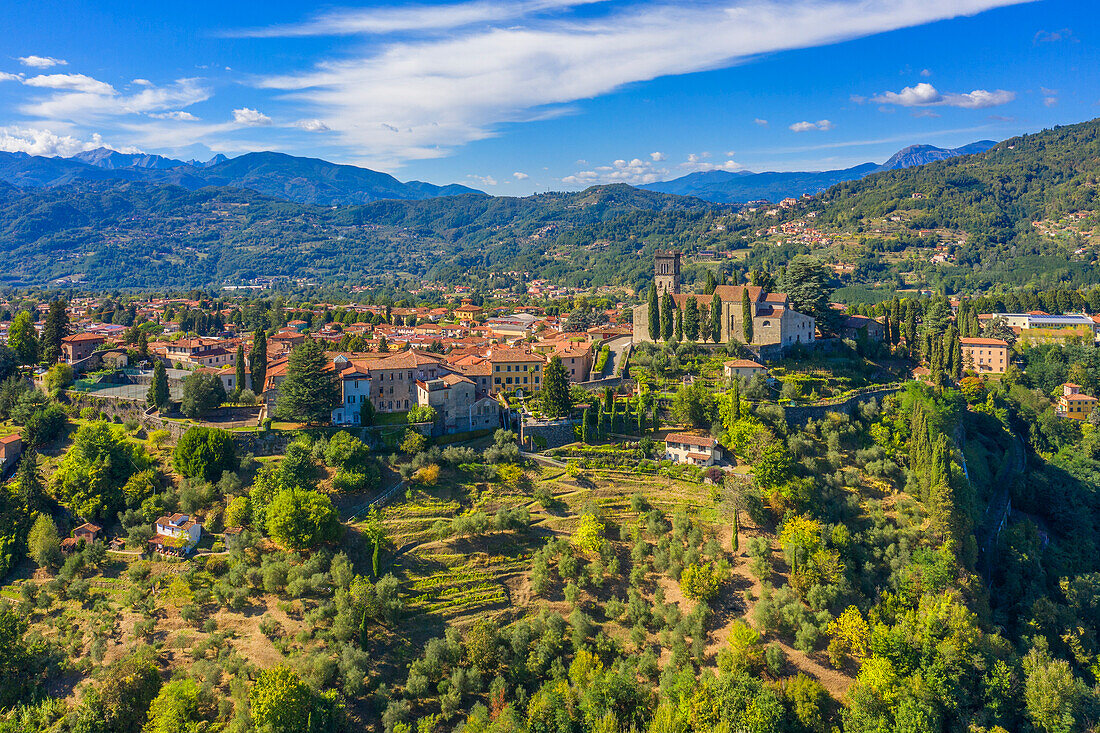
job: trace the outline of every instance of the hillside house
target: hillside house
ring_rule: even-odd
[[[0,436],[0,475],[5,474],[10,467],[16,462],[22,453],[23,446],[20,433],[4,436]]]
[[[711,466],[721,459],[721,447],[713,437],[676,433],[672,433],[666,436],[666,448],[664,459],[677,463],[688,463],[699,466]]]
[[[979,374],[983,373],[1004,374],[1010,361],[1009,356],[1009,344],[1003,340],[991,338],[960,338],[963,362],[966,367],[971,368]]]
[[[98,347],[106,342],[106,338],[102,335],[90,333],[81,333],[68,336],[62,339],[62,348],[64,361],[70,364],[83,360],[91,356]]]
[[[724,373],[727,379],[738,378],[751,378],[757,374],[766,374],[767,370],[765,366],[752,360],[744,359],[725,361],[723,367]]]
[[[154,523],[154,537],[149,540],[149,546],[156,551],[168,554],[185,555],[198,543],[201,538],[203,528],[201,524],[188,514],[176,513],[170,516],[163,516]]]
[[[1065,383],[1055,411],[1059,417],[1083,421],[1088,419],[1094,409],[1100,401],[1095,397],[1082,393],[1079,385],[1072,383]]]

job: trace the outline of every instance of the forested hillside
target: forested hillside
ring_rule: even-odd
[[[649,278],[649,257],[657,247],[676,247],[686,252],[684,279],[690,283],[706,268],[778,270],[795,254],[810,253],[829,263],[853,265],[837,268],[839,284],[865,288],[930,287],[972,292],[1023,286],[1091,285],[1100,282],[1100,228],[1095,187],[1100,176],[1100,122],[1094,121],[1008,140],[983,153],[873,175],[832,188],[787,210],[742,210],[697,199],[615,185],[519,198],[468,194],[419,200],[382,200],[360,206],[322,207],[280,201],[241,189],[208,188],[192,191],[169,185],[114,181],[82,182],[46,190],[0,185],[0,249],[10,264],[0,276],[9,284],[42,284],[57,279],[94,285],[150,287],[172,282],[182,286],[216,285],[272,275],[343,284],[390,276],[453,280],[481,274],[519,271],[573,285],[645,286]],[[791,236],[790,226],[813,230],[814,236]],[[705,251],[720,264],[707,264],[694,256]]]

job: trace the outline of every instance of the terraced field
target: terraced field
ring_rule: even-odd
[[[528,470],[529,490],[520,491],[478,481],[463,482],[461,474],[428,491],[415,491],[411,498],[394,504],[383,512],[383,522],[395,556],[389,559],[389,569],[400,579],[411,610],[419,616],[408,620],[407,628],[439,629],[442,622],[465,624],[488,614],[517,619],[547,600],[534,598],[527,587],[533,554],[551,537],[570,535],[584,510],[593,508],[612,524],[632,522],[638,515],[630,506],[632,495],[642,493],[651,505],[671,514],[684,507],[705,523],[719,520],[711,488],[666,477],[642,476],[623,471],[592,471],[576,479],[560,469],[544,468],[540,476],[535,469]],[[483,511],[491,516],[498,510],[523,506],[530,512],[531,524],[527,532],[505,531],[470,537],[438,537],[432,527],[442,520],[448,522],[464,512]],[[548,488],[557,505],[547,509],[532,498],[536,489]]]

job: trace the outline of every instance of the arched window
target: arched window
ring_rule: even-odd
[[[763,327],[769,327],[770,325],[770,321],[765,320],[762,324]]]

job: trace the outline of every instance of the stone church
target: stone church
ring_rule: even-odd
[[[780,345],[785,347],[799,343],[809,343],[815,339],[815,319],[791,309],[786,294],[768,292],[757,286],[719,285],[715,291],[721,302],[721,343],[726,343],[732,338],[744,342],[742,292],[748,291],[753,329],[752,345]],[[656,251],[655,256],[655,284],[659,299],[665,292],[669,293],[682,313],[688,299],[696,299],[702,318],[709,317],[713,295],[680,293],[680,255],[679,251]],[[635,343],[655,340],[649,335],[648,320],[648,303],[643,303],[633,308],[633,339]]]

